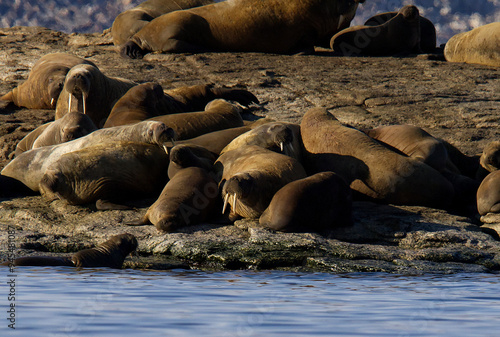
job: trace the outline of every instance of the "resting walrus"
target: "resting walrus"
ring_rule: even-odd
[[[66,75],[71,68],[79,64],[89,64],[95,66],[92,62],[70,54],[62,53],[52,53],[44,56],[38,60],[32,68],[26,81],[5,95],[0,98],[0,101],[7,103],[11,102],[18,107],[25,107],[31,109],[54,109],[59,96],[64,84]]]
[[[105,267],[120,269],[126,256],[137,249],[138,243],[136,238],[131,234],[127,233],[113,236],[108,240],[100,244],[94,248],[79,251],[70,257],[37,256],[23,257],[11,261],[14,266],[68,266],[81,268],[86,267],[90,268]],[[0,265],[6,266],[10,265],[10,262],[5,262]]]
[[[480,215],[484,215],[488,213],[500,213],[500,171],[498,170],[487,175],[485,179],[481,183],[477,191],[477,210]]]
[[[233,219],[239,216],[246,218],[258,218],[267,207],[275,193],[282,187],[292,181],[306,177],[306,172],[300,163],[295,159],[279,153],[274,152],[256,145],[246,145],[220,155],[214,166],[217,173],[222,177],[220,184],[224,198],[224,205],[223,214],[228,201],[231,209],[230,217]]]
[[[1,174],[18,180],[34,191],[39,191],[39,183],[46,170],[52,163],[56,161],[63,155],[67,153],[80,150],[84,148],[105,142],[126,141],[140,142],[164,146],[164,142],[171,141],[174,136],[174,131],[161,122],[150,121],[146,121],[137,124],[97,130],[86,136],[65,143],[33,149],[22,153],[2,169]]]
[[[308,157],[306,161],[312,171],[332,171],[339,174],[350,183],[352,189],[370,198],[389,203],[408,205],[417,205],[435,207],[448,207],[452,202],[454,194],[453,186],[439,172],[427,165],[417,160],[397,153],[380,144],[359,130],[342,125],[339,121],[324,108],[313,108],[306,112],[301,123],[301,131],[303,143]]]
[[[44,124],[32,131],[17,144],[15,154],[17,156],[26,151],[36,148],[63,143],[79,138],[97,130],[97,128],[88,116],[79,112],[73,111],[60,119]]]
[[[147,24],[155,18],[162,15],[173,11],[191,8],[214,3],[214,0],[148,0],[141,3],[137,6],[121,13],[115,18],[111,28],[111,34],[113,39],[113,43],[117,46],[121,45],[127,42],[130,38]]]
[[[372,56],[393,55],[405,52],[420,52],[420,20],[419,12],[416,6],[410,5],[403,7],[396,16],[382,24],[375,26],[356,26],[344,29],[333,36],[330,42],[330,46],[334,52],[347,56],[356,55],[368,55]]]
[[[500,67],[500,22],[495,22],[478,27],[470,31],[457,34],[450,38],[446,44],[444,51],[444,56],[448,62],[462,62]]]
[[[365,0],[229,0],[223,2],[191,9],[172,12],[156,18],[135,34],[121,49],[121,54],[133,58],[140,58],[149,52],[202,52],[211,50],[228,51],[280,53],[295,53],[310,50],[324,39],[349,26],[355,14],[358,4]]]
[[[121,97],[131,88],[138,84],[134,82],[126,79],[109,77],[105,75],[95,66],[87,64],[82,64],[74,67],[67,73],[63,89],[57,102],[55,118],[58,119],[72,111],[77,111],[88,115],[94,123],[99,128],[103,126],[117,100]]]
[[[41,194],[49,201],[60,199],[70,204],[75,205],[91,203],[100,200],[122,202],[139,198],[153,196],[160,191],[168,180],[166,172],[168,168],[168,156],[162,148],[152,144],[119,141],[99,144],[65,154],[47,168],[39,184]]]
[[[115,104],[104,125],[104,128],[135,123],[151,118],[163,115],[203,110],[209,102],[218,98],[237,101],[243,105],[247,106],[253,102],[258,103],[258,99],[253,94],[246,90],[225,88],[214,88],[209,85],[198,85],[171,89],[164,92],[160,84],[152,82],[148,82],[130,88]]]

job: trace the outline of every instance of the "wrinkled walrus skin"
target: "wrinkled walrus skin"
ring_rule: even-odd
[[[190,52],[219,51],[261,52],[287,54],[310,51],[324,39],[349,26],[358,6],[363,0],[230,0],[210,5],[168,13],[153,20],[138,32],[125,44],[121,47],[120,54],[132,58],[141,58],[146,54],[152,52]]]

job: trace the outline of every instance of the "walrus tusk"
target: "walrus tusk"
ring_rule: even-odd
[[[167,155],[169,154],[168,149],[166,145],[163,145],[163,147]]]
[[[343,23],[344,17],[343,15],[340,15],[339,18],[337,30],[339,30]]]
[[[53,98],[51,98],[50,105],[53,106],[54,102],[55,99]]]
[[[72,94],[69,95],[68,104],[68,113],[72,112],[71,111],[72,98]]]
[[[280,147],[282,153],[284,149],[284,143],[282,142],[280,142]]]
[[[83,105],[83,114],[86,114],[86,94],[84,93],[82,93]]]
[[[225,212],[225,211],[228,201],[229,194],[226,194],[224,200],[222,212],[223,215]]]
[[[235,194],[234,192],[233,201],[233,208],[234,212],[236,212],[237,198],[236,192]]]
[[[175,146],[175,142],[174,138],[170,138],[170,140],[172,144],[172,146]]]

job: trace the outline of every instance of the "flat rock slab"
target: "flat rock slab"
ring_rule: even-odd
[[[424,128],[433,135],[447,140],[469,155],[480,153],[487,142],[500,139],[500,69],[476,65],[447,63],[432,57],[415,57],[399,58],[333,57],[326,51],[320,51],[317,55],[295,56],[243,53],[172,54],[149,54],[142,60],[123,59],[116,53],[108,34],[66,34],[43,28],[16,27],[0,30],[0,93],[6,93],[27,78],[30,69],[39,58],[50,52],[66,52],[90,59],[107,75],[123,77],[140,82],[157,81],[166,89],[182,86],[208,83],[234,88],[246,88],[257,96],[260,102],[244,114],[247,119],[268,116],[282,121],[299,122],[306,111],[315,106],[327,107],[340,121],[359,128],[369,128],[393,124],[413,124]],[[161,234],[153,226],[129,227],[125,223],[139,219],[147,208],[123,211],[96,211],[94,206],[69,206],[60,201],[48,202],[38,195],[14,199],[0,199],[0,258],[5,260],[8,249],[8,229],[15,229],[14,240],[17,255],[32,254],[66,254],[94,246],[115,234],[126,232],[136,235],[139,241],[139,257],[128,257],[125,267],[163,269],[172,268],[235,269],[283,269],[340,272],[365,271],[414,274],[421,273],[483,272],[500,270],[500,244],[498,240],[498,220],[492,220],[483,225],[478,219],[450,214],[444,211],[421,207],[406,207],[359,202],[354,203],[354,226],[325,233],[276,233],[260,228],[257,221],[241,220],[232,225],[210,224],[188,227],[171,234]],[[1,109],[0,114],[0,167],[5,166],[12,157],[17,142],[34,128],[54,118],[54,111],[21,109],[13,110]]]

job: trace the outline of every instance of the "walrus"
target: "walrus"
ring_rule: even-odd
[[[159,193],[168,180],[166,172],[168,168],[168,156],[162,148],[151,144],[120,141],[99,144],[65,154],[47,168],[39,184],[41,194],[49,201],[58,199],[63,200],[72,205],[90,204],[99,200],[114,201],[118,202],[135,199],[139,197],[149,197]]]
[[[404,205],[415,205],[446,208],[452,203],[454,193],[453,186],[436,170],[420,161],[395,152],[389,149],[355,128],[344,126],[324,108],[313,108],[306,112],[301,123],[301,131],[302,139],[307,155],[306,162],[310,171],[318,172],[325,171],[332,171],[339,174],[350,183],[351,188],[369,199],[389,203]]]
[[[500,169],[500,141],[493,141],[484,148],[482,153],[480,157],[480,164],[483,168],[489,172],[493,172]]]
[[[178,144],[169,151],[169,157],[168,176],[170,180],[181,170],[188,167],[199,167],[204,169],[207,171],[211,171],[214,163],[218,156],[202,146],[191,144]]]
[[[141,3],[137,6],[121,13],[115,18],[111,28],[111,33],[114,45],[117,46],[124,44],[136,33],[152,20],[157,17],[173,11],[191,8],[214,3],[214,0],[148,0]]]
[[[159,121],[167,125],[174,130],[178,140],[183,140],[196,137],[206,133],[229,128],[243,126],[243,120],[241,116],[241,109],[239,105],[234,104],[222,99],[217,99],[207,104],[204,111],[192,112],[164,115],[151,118],[147,121]]]
[[[24,257],[18,258],[12,261],[13,266],[66,266],[82,268],[91,268],[106,267],[118,269],[122,268],[123,263],[125,259],[129,254],[137,249],[138,245],[137,239],[131,234],[126,233],[113,236],[108,240],[98,245],[94,248],[81,250],[69,257],[37,256]],[[0,264],[6,266],[11,265],[9,261]]]
[[[447,141],[440,138],[440,140],[446,148],[448,155],[450,163],[446,163],[449,166],[453,165],[461,174],[466,176],[472,179],[477,179],[478,175],[483,176],[479,179],[482,180],[486,176],[481,173],[483,170],[480,164],[480,156],[478,155],[469,156],[461,152],[461,150]]]
[[[160,231],[170,233],[180,228],[201,223],[211,214],[219,196],[219,190],[216,182],[206,169],[198,167],[187,167],[178,171],[165,186],[158,199],[151,205],[143,218],[137,222],[127,224],[136,226],[153,224]]]
[[[449,62],[463,62],[498,67],[500,66],[500,22],[494,22],[489,24],[478,27],[470,31],[457,34],[450,38],[446,44],[444,51],[445,59]]]
[[[428,19],[420,15],[419,19],[420,21],[420,48],[422,52],[427,53],[434,53],[436,49],[437,38],[436,35],[436,29],[433,23]],[[380,13],[368,19],[364,24],[364,26],[377,26],[382,24],[388,21],[396,16],[399,13],[395,11],[391,12]]]
[[[388,126],[384,126],[369,130],[363,130],[367,135],[376,140],[392,147],[400,151],[408,156],[423,162],[437,170],[442,171],[446,169],[448,160],[448,155],[445,145],[439,139],[435,138],[420,127],[409,125],[392,125]]]
[[[484,215],[488,213],[500,213],[500,169],[487,175],[481,183],[477,191],[476,200],[477,198],[477,210],[480,215]]]
[[[135,123],[158,116],[177,113],[198,111],[203,109],[211,101],[218,98],[237,101],[246,106],[253,102],[258,103],[258,99],[251,93],[245,90],[240,89],[218,88],[213,88],[209,85],[198,85],[173,89],[164,92],[162,86],[153,82],[148,82],[133,87],[126,92],[116,103],[110,113],[104,125],[104,128]]]
[[[260,225],[277,231],[291,232],[302,231],[314,231],[319,232],[352,224],[352,199],[351,190],[343,178],[332,172],[322,172],[302,179],[296,180],[289,183],[276,192],[267,208],[259,218]]]
[[[55,119],[61,118],[66,114],[72,111],[77,111],[88,115],[97,127],[101,128],[104,124],[117,100],[121,97],[131,88],[138,83],[126,79],[109,77],[105,75],[95,66],[88,64],[81,64],[70,69],[66,76],[65,82],[56,106]]]
[[[194,53],[208,51],[252,52],[259,52],[287,54],[310,51],[326,37],[330,37],[337,32],[349,26],[359,4],[365,0],[266,0],[230,0],[195,8],[168,13],[156,18],[146,25],[121,47],[120,54],[132,58],[141,58],[146,54],[151,52]]]
[[[302,146],[300,138],[300,126],[292,123],[278,122],[270,122],[255,128],[239,136],[229,143],[221,152],[221,154],[235,149],[242,146],[249,145],[256,145],[280,153],[288,155],[300,161],[301,159],[301,150]]]
[[[26,81],[5,95],[0,98],[6,105],[10,102],[19,107],[23,107],[31,109],[55,109],[58,98],[63,87],[66,75],[71,68],[80,64],[88,64],[94,66],[96,65],[92,62],[74,55],[63,53],[51,53],[40,58],[33,66]]]
[[[43,175],[49,166],[65,154],[98,144],[122,141],[142,142],[164,147],[167,141],[171,141],[175,137],[175,133],[163,123],[154,121],[146,121],[137,124],[97,130],[83,137],[61,144],[37,148],[22,153],[6,165],[1,172],[1,174],[18,180],[34,191],[39,191],[39,184]]]
[[[88,116],[79,112],[74,111],[67,114],[60,119],[41,125],[26,136],[16,145],[15,155],[17,156],[28,150],[45,146],[54,145],[70,141],[79,138],[97,130],[96,126]]]
[[[306,173],[300,162],[293,158],[255,145],[247,145],[227,152],[221,155],[214,165],[214,169],[221,178],[219,185],[222,190],[224,201],[223,214],[229,202],[230,208],[230,218],[234,219],[240,216],[244,218],[258,218],[268,206],[275,193],[282,187],[292,181],[306,177]]]
[[[357,55],[366,55],[375,56],[394,55],[405,52],[420,52],[420,15],[417,7],[412,5],[402,7],[396,16],[384,23],[377,26],[356,26],[345,29],[337,33],[331,38],[330,45],[331,49],[336,53],[348,56]]]

